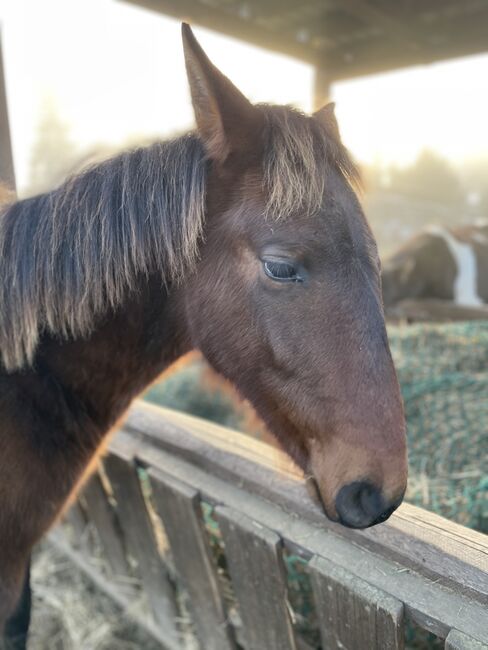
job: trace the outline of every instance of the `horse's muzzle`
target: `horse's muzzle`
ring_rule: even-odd
[[[339,521],[342,525],[352,528],[367,528],[386,521],[402,502],[403,496],[393,502],[386,502],[380,490],[370,483],[365,481],[356,481],[342,487],[337,494],[335,502],[335,506]]]

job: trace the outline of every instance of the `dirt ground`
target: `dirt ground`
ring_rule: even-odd
[[[31,629],[28,650],[159,650],[161,646],[142,630],[138,628],[105,596],[95,589],[90,581],[65,557],[47,541],[39,546],[33,558],[32,572],[33,606]]]

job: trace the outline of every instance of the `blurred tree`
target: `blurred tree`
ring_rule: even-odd
[[[75,166],[80,154],[77,148],[71,139],[68,125],[64,122],[59,113],[55,100],[50,96],[46,96],[41,104],[37,136],[31,151],[28,194],[32,195],[49,190],[58,185]]]
[[[465,197],[465,191],[458,175],[445,159],[432,151],[424,150],[413,165],[404,169],[392,168],[390,175],[390,190],[402,194],[423,200],[428,200],[448,204],[463,204]]]
[[[363,162],[360,167],[361,178],[364,189],[367,193],[373,193],[384,190],[386,185],[385,178],[385,171],[377,161],[369,164]]]

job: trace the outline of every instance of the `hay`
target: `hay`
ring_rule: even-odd
[[[33,609],[28,648],[34,650],[141,650],[160,650],[160,645],[153,640],[138,626],[130,622],[127,616],[112,600],[95,589],[90,580],[86,577],[61,553],[46,540],[37,549],[33,557],[32,572]]]

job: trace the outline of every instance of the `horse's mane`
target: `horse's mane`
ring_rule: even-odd
[[[206,165],[203,145],[196,135],[189,134],[173,140],[126,152],[91,167],[67,180],[62,186],[49,193],[16,202],[0,210],[0,353],[4,368],[12,371],[32,362],[41,334],[46,332],[63,337],[86,337],[107,309],[118,307],[142,274],[159,273],[165,283],[181,278],[196,261],[204,222]],[[275,218],[285,218],[297,210],[315,210],[322,200],[328,167],[333,163],[348,178],[355,177],[354,168],[341,144],[313,120],[289,108],[261,107],[267,119],[267,128],[263,175],[268,201],[265,214]]]

